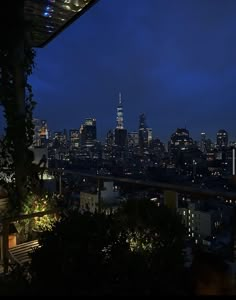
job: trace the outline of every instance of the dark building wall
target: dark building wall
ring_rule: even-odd
[[[125,147],[127,144],[127,130],[125,129],[120,129],[116,128],[115,131],[115,145],[122,147]]]

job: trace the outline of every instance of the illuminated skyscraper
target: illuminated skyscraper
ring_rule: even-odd
[[[146,117],[144,113],[142,113],[139,117],[139,143],[140,153],[143,154],[144,149],[148,147],[148,132],[146,122]]]
[[[191,137],[189,135],[189,131],[185,128],[177,128],[177,129],[171,136],[171,138],[169,144],[169,151],[173,153],[175,153],[179,151],[182,151],[190,149],[193,145],[193,141]]]
[[[117,124],[116,128],[119,129],[123,129],[124,127],[123,109],[121,95],[121,93],[119,93],[119,103],[117,107]]]
[[[224,148],[228,146],[228,135],[227,131],[226,131],[223,129],[222,129],[218,131],[217,134],[217,139],[216,143],[218,148]]]
[[[127,146],[127,131],[128,130],[124,129],[124,124],[123,109],[121,95],[121,93],[119,93],[119,103],[117,107],[117,119],[116,117],[117,125],[115,131],[115,145],[120,147],[123,148],[126,146]]]
[[[70,142],[71,148],[77,148],[79,147],[80,137],[80,131],[77,129],[71,129],[69,134],[70,136]]]
[[[106,145],[111,148],[113,146],[114,142],[114,134],[112,130],[109,130],[106,137]]]
[[[153,133],[152,128],[147,128],[147,138],[148,146],[150,146],[153,136]]]
[[[200,150],[205,154],[207,152],[206,145],[206,133],[202,132],[201,135]]]
[[[129,133],[128,134],[128,146],[130,147],[134,147],[138,146],[139,142],[139,136],[138,132],[131,132]]]
[[[97,137],[96,123],[96,119],[94,118],[87,118],[84,123],[81,127],[80,131],[81,143],[82,146],[91,146],[95,145],[95,144]]]
[[[35,147],[39,147],[41,145],[40,136],[41,120],[37,119],[33,119],[34,130],[33,141],[33,146]]]
[[[59,131],[55,132],[54,131],[53,142],[53,147],[56,148],[65,147],[66,145],[66,141],[67,143],[65,132]]]
[[[46,120],[34,119],[33,120],[34,128],[33,145],[33,146],[38,147],[44,147],[47,145],[48,141],[48,129]]]
[[[41,122],[40,137],[44,139],[44,138],[47,139],[48,139],[48,133],[47,124],[46,120],[42,120]]]

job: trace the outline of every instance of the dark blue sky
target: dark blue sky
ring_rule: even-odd
[[[236,0],[102,0],[44,48],[37,50],[37,65],[31,80],[34,90],[35,98],[38,103],[34,116],[47,120],[51,130],[79,128],[85,117],[97,117],[98,136],[104,136],[109,129],[115,127],[116,111],[119,90],[122,92],[124,109],[125,125],[128,130],[136,130],[138,125],[138,117],[141,112],[146,113],[148,125],[153,128],[154,134],[166,142],[177,127],[187,126],[193,138],[199,138],[201,130],[214,139],[217,129],[224,128],[229,131],[231,139],[236,140],[235,102],[236,98]]]

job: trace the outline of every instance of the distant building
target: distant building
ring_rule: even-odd
[[[80,131],[81,145],[87,147],[94,146],[96,142],[97,136],[96,119],[94,118],[87,118],[84,123],[84,124],[81,125]]]
[[[201,134],[200,149],[202,153],[206,154],[207,150],[206,143],[206,133],[202,132]]]
[[[139,133],[137,132],[129,132],[128,135],[128,146],[131,147],[135,147],[139,145]]]
[[[226,148],[228,145],[228,135],[227,131],[226,131],[223,129],[222,129],[217,132],[216,141],[217,148],[222,149],[222,148]]]
[[[116,128],[119,129],[124,129],[124,123],[123,108],[122,102],[121,93],[119,93],[119,103],[117,107],[117,117],[116,119],[117,123]]]
[[[117,188],[114,184],[113,182],[104,182],[104,186],[101,190],[101,196],[100,200],[101,210],[105,212],[111,212],[115,210],[118,206],[120,202],[120,198],[118,189]],[[81,211],[88,211],[92,213],[95,213],[99,208],[99,195],[98,191],[94,192],[89,192],[81,191],[80,194],[80,207]]]
[[[142,155],[144,151],[148,146],[148,132],[146,122],[146,117],[144,113],[142,113],[139,117],[139,146],[140,152]]]
[[[41,121],[42,120],[37,119],[33,119],[34,130],[33,141],[33,146],[36,147],[40,147],[41,143],[40,137]]]
[[[157,139],[152,139],[152,141],[150,143],[150,152],[157,155],[163,154],[165,151],[165,145],[159,140],[161,139],[155,138]]]
[[[150,145],[150,144],[153,138],[153,133],[152,128],[147,128],[147,142],[149,147]]]
[[[120,147],[121,148],[125,148],[127,145],[127,131],[126,129],[122,129],[116,128],[115,131],[115,145]]]
[[[186,227],[188,232],[188,236],[197,240],[202,240],[215,234],[217,227],[218,224],[220,224],[220,216],[217,212],[212,210],[208,211],[204,211],[197,207],[195,203],[191,203],[185,208],[178,208],[178,212],[182,217],[183,222]]]
[[[214,147],[214,144],[211,139],[206,139],[205,143],[206,147],[206,151],[209,152],[209,151],[213,151]]]
[[[48,128],[46,120],[37,119],[33,119],[34,130],[33,141],[33,146],[36,147],[46,147],[48,142]]]
[[[104,159],[108,160],[111,159],[113,150],[114,142],[114,134],[113,130],[110,129],[107,133],[105,143],[103,150],[104,148],[104,150],[102,154],[103,158]]]
[[[98,193],[96,192],[87,192],[81,191],[80,194],[80,207],[81,211],[88,211],[92,213],[98,212],[99,206],[99,200]]]
[[[171,136],[170,142],[169,145],[169,149],[172,153],[173,152],[181,150],[183,151],[188,149],[194,145],[193,141],[191,137],[190,139],[189,132],[186,128],[177,128],[177,129]]]
[[[53,147],[56,148],[65,147],[67,143],[67,141],[65,133],[61,131],[56,131],[58,132],[54,132],[53,137]]]
[[[114,141],[114,134],[112,130],[110,130],[107,132],[106,141],[106,145],[111,147],[112,145],[113,147]]]
[[[119,148],[123,148],[127,146],[127,131],[124,127],[124,123],[123,108],[121,96],[121,92],[119,95],[119,103],[117,107],[117,114],[116,121],[117,123],[116,128],[114,134],[114,143],[115,145],[121,147]]]
[[[41,146],[47,146],[48,138],[48,128],[46,120],[42,120],[41,123],[40,134]]]
[[[70,145],[72,149],[75,148],[79,148],[80,140],[80,130],[78,129],[72,129],[69,131],[69,135]]]
[[[226,228],[229,226],[232,213],[229,209],[224,206],[220,206],[213,208],[202,208],[200,202],[194,201],[196,202],[188,202],[187,206],[183,207],[178,207],[177,212],[182,216],[182,221],[186,228],[188,238],[194,240],[195,244],[198,244],[206,250],[216,251],[224,249],[226,246],[230,247],[230,239]],[[225,242],[222,242],[222,237],[225,237]]]

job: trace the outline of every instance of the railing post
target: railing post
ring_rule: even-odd
[[[101,179],[98,179],[98,212],[101,213]]]
[[[61,196],[62,192],[62,177],[61,179],[62,175],[62,173],[60,170],[59,175],[59,193]]]
[[[4,274],[8,273],[9,259],[8,254],[9,244],[8,240],[9,234],[9,222],[4,221],[3,223],[3,227],[2,244],[2,252],[3,262],[4,270]]]

